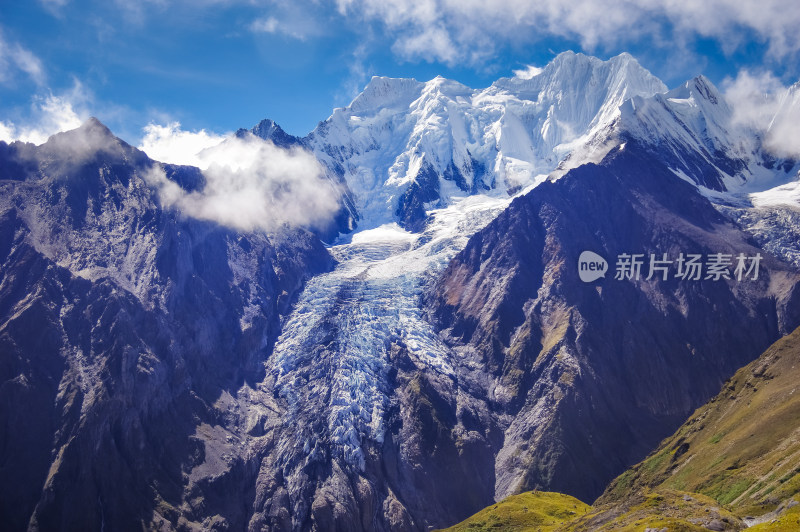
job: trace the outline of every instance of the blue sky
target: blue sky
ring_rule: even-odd
[[[147,125],[179,122],[184,130],[222,134],[271,117],[291,133],[304,136],[335,107],[346,105],[373,75],[401,76],[427,80],[440,74],[478,88],[529,64],[543,66],[557,53],[569,49],[607,58],[627,50],[670,87],[702,72],[718,85],[746,70],[786,85],[800,80],[797,29],[800,25],[800,9],[794,0],[711,0],[701,3],[691,0],[617,2],[608,0],[498,0],[491,2],[472,0],[268,0],[31,0],[0,3],[0,137],[23,138],[26,132],[54,132],[90,115],[96,116],[121,137],[137,145]]]

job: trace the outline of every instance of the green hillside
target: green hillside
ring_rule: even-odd
[[[800,328],[770,347],[761,357],[738,371],[724,386],[720,393],[697,411],[647,458],[615,479],[592,507],[565,495],[550,493],[525,493],[513,496],[487,508],[448,530],[457,531],[502,530],[577,531],[666,529],[670,532],[716,530],[755,530],[800,531],[800,365]]]
[[[453,532],[478,531],[534,531],[548,532],[556,530],[565,522],[588,512],[592,507],[571,496],[556,493],[538,492],[527,492],[511,496],[481,511],[464,521],[448,529]]]
[[[613,503],[645,488],[666,488],[702,493],[742,514],[756,514],[775,509],[781,502],[800,492],[800,328],[769,348],[761,357],[737,372],[724,386],[718,395],[692,415],[689,420],[648,457],[612,482],[598,503]]]

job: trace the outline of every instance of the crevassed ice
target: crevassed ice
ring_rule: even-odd
[[[368,438],[379,443],[383,441],[385,411],[388,406],[387,353],[392,341],[404,344],[413,360],[421,368],[447,375],[453,374],[447,350],[429,323],[423,319],[418,299],[426,285],[466,243],[468,237],[483,227],[509,204],[509,199],[472,196],[458,199],[449,207],[433,211],[433,219],[427,230],[420,234],[408,233],[395,224],[388,224],[352,236],[348,242],[333,246],[330,250],[340,263],[334,271],[311,279],[286,322],[268,364],[278,395],[286,400],[290,422],[302,425],[304,432],[302,447],[305,454],[314,453],[319,441],[327,442],[334,456],[341,456],[352,466],[364,469],[363,439]],[[325,418],[325,425],[309,423],[312,418]]]

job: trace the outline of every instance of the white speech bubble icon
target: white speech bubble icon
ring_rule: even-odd
[[[583,251],[579,257],[578,264],[578,270],[580,279],[586,283],[592,282],[600,278],[605,276],[608,270],[608,263],[603,257],[591,251]]]

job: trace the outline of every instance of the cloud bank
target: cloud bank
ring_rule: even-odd
[[[242,231],[275,231],[286,225],[298,227],[325,227],[339,209],[340,190],[326,177],[324,169],[312,154],[300,148],[282,149],[250,134],[243,138],[229,137],[223,142],[200,152],[194,156],[207,182],[201,191],[187,192],[166,177],[163,167],[155,164],[146,178],[157,190],[163,206],[176,208],[186,215],[194,218],[211,221]]]
[[[175,121],[164,125],[151,123],[144,127],[144,136],[140,144],[139,148],[155,160],[175,164],[189,165],[203,167],[206,163],[199,156],[199,152],[220,144],[225,140],[226,136],[208,132],[203,129],[196,131],[188,131],[181,129],[180,122]]]
[[[762,0],[758,2],[743,2],[739,0],[708,0],[702,3],[691,0],[645,0],[629,1],[607,0],[498,0],[490,2],[475,0],[336,0],[337,9],[342,15],[382,23],[394,40],[393,50],[407,60],[442,61],[451,65],[460,62],[480,63],[491,57],[498,45],[516,40],[529,41],[544,33],[578,40],[585,49],[591,50],[600,46],[612,46],[646,37],[660,40],[666,46],[676,37],[702,36],[715,39],[725,48],[736,48],[743,32],[769,44],[769,54],[780,57],[795,53],[800,49],[800,39],[795,38],[800,23],[800,13],[793,0]]]

